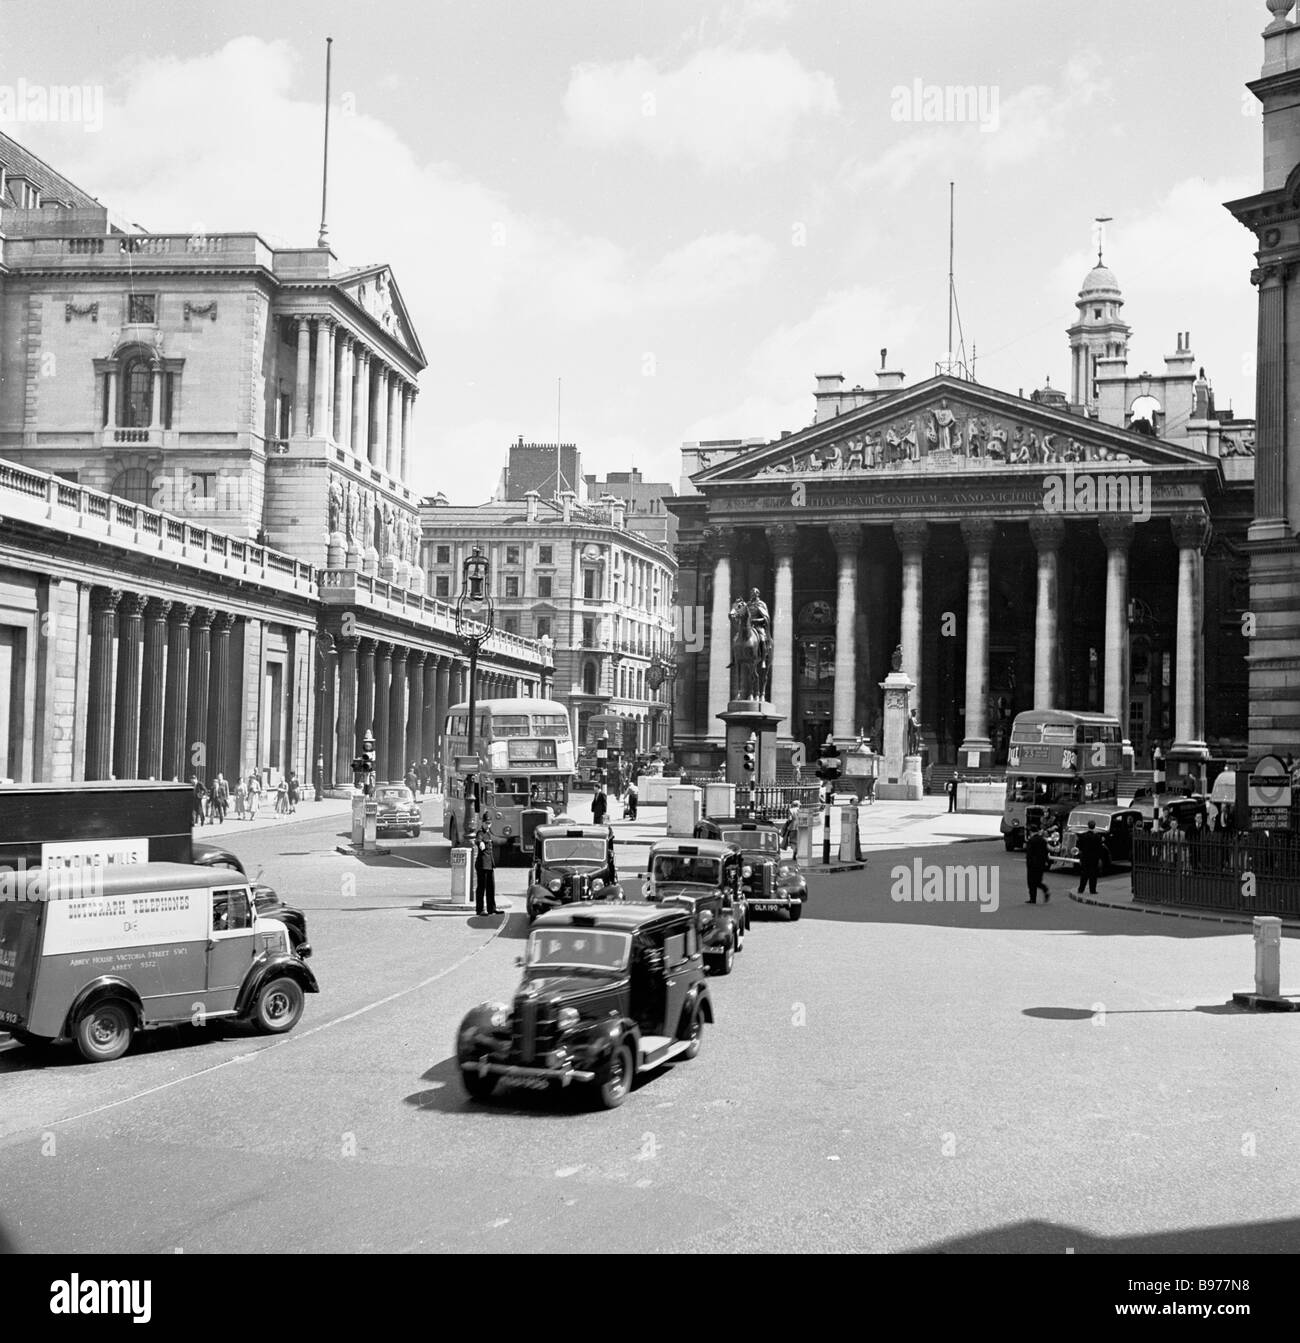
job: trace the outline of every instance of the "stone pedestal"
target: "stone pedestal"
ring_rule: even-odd
[[[770,702],[754,700],[731,700],[726,710],[716,715],[724,722],[726,729],[726,747],[725,772],[728,782],[743,784],[752,783],[774,785],[777,779],[777,725],[785,719]],[[756,770],[752,777],[743,770],[743,757],[746,744],[751,733],[756,737]]]
[[[919,800],[924,793],[920,756],[907,754],[909,706],[915,684],[905,671],[890,671],[880,686],[884,694],[884,718],[881,772],[876,785],[876,797],[888,800]]]

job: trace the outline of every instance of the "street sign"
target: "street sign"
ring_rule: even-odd
[[[468,774],[475,773],[482,767],[478,755],[459,755],[454,756],[454,764],[455,772],[459,774]]]
[[[1292,788],[1290,776],[1283,762],[1275,756],[1265,756],[1257,763],[1248,780],[1248,800],[1251,829],[1289,829],[1292,798]]]

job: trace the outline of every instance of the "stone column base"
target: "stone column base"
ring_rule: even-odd
[[[897,782],[892,783],[878,778],[875,789],[875,796],[883,800],[920,800],[923,796],[924,788],[920,755],[905,756],[901,774]]]
[[[986,738],[968,738],[962,742],[958,749],[955,767],[959,773],[965,770],[991,768],[993,763],[993,750],[991,741]]]

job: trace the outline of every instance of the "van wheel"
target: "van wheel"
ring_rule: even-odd
[[[293,1028],[301,1018],[305,1001],[302,986],[288,975],[270,980],[258,991],[253,1014],[253,1022],[257,1029],[264,1033],[283,1033]]]
[[[598,1077],[595,1086],[596,1096],[601,1107],[605,1109],[613,1109],[621,1105],[629,1092],[634,1076],[633,1052],[627,1043],[621,1043],[614,1050]]]
[[[112,1061],[122,1056],[129,1046],[135,1028],[133,1012],[120,1000],[105,1000],[83,1012],[78,1019],[74,1031],[75,1040],[82,1057],[91,1062]]]

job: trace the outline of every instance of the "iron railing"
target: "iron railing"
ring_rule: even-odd
[[[1133,899],[1140,902],[1257,914],[1300,916],[1300,838],[1293,832],[1190,832],[1183,839],[1145,833],[1134,835],[1131,878]]]

